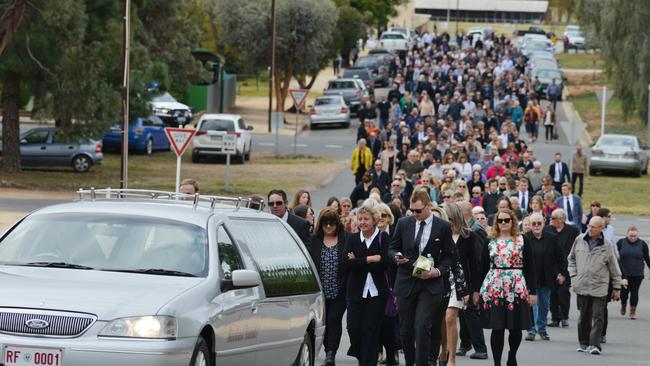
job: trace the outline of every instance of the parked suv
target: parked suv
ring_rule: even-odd
[[[150,104],[155,115],[161,118],[167,127],[178,127],[189,123],[192,119],[192,114],[191,110],[187,105],[180,103],[172,96],[169,93],[165,92],[152,98]]]
[[[194,196],[159,191],[106,189],[80,192],[80,201],[46,207],[30,214],[16,224],[0,238],[0,340],[6,365],[124,366],[313,365],[324,335],[324,299],[316,269],[299,237],[284,221],[270,214],[246,208],[251,201],[228,197]]]
[[[345,103],[354,114],[358,111],[365,96],[370,96],[363,81],[357,78],[341,78],[339,79],[329,81],[327,86],[324,91],[324,95],[340,95],[344,98]]]
[[[200,161],[201,156],[217,156],[226,154],[223,149],[223,143],[224,135],[231,134],[237,136],[235,160],[243,164],[245,160],[250,160],[252,145],[252,134],[253,126],[247,126],[240,115],[224,114],[203,114],[196,127],[197,132],[192,140],[192,161],[196,163]]]
[[[374,77],[371,70],[366,67],[353,67],[351,68],[347,68],[343,70],[343,78],[357,78],[362,80],[368,91],[370,95],[374,95],[375,84]]]

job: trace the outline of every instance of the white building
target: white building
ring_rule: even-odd
[[[549,2],[545,0],[413,0],[413,6],[416,14],[421,15],[428,15],[431,20],[444,21],[449,20],[453,22],[457,20],[463,22],[489,22],[512,23],[536,23],[543,22],[547,14]]]

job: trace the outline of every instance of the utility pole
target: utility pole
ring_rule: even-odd
[[[276,37],[276,22],[275,18],[276,0],[272,0],[271,19],[271,35],[272,39],[271,50],[271,66],[269,70],[269,92],[268,115],[268,133],[272,132],[272,108],[273,86],[273,82],[275,70],[275,59]]]
[[[122,103],[122,113],[123,123],[121,133],[121,165],[120,186],[122,189],[126,189],[128,185],[128,150],[129,98],[129,79],[130,57],[130,10],[131,0],[125,0],[124,33],[124,46],[123,51],[124,59],[123,63],[124,69],[122,90],[123,94]]]
[[[456,0],[456,34],[458,34],[458,30],[459,14],[459,0]],[[461,46],[460,44],[459,47]]]
[[[649,91],[648,100],[648,112],[647,131],[647,136],[645,144],[645,146],[650,146],[650,83],[648,86],[648,93]]]

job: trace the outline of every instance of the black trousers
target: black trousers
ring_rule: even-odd
[[[622,287],[620,296],[622,304],[627,304],[628,298],[629,297],[631,306],[637,306],[639,301],[639,292],[640,286],[644,278],[643,276],[627,276],[628,282],[628,288]]]
[[[347,355],[357,358],[361,366],[373,366],[377,365],[378,359],[378,346],[380,339],[380,334],[381,326],[387,300],[387,296],[377,296],[363,299],[360,301],[348,301],[347,308],[348,312],[347,321],[348,319],[347,328],[351,345]]]
[[[576,172],[572,173],[572,191],[577,193],[581,198],[583,193],[584,179],[584,173],[574,173]],[[579,188],[577,192],[575,188],[576,183],[579,179]]]
[[[342,334],[342,319],[346,309],[346,300],[344,295],[338,294],[340,295],[333,299],[326,299],[325,304],[325,318],[326,326],[323,345],[326,352],[332,351],[336,353],[339,347]]]
[[[581,346],[594,346],[601,348],[600,342],[604,325],[605,309],[607,305],[607,297],[597,297],[578,295],[578,304],[580,311],[578,323],[578,338]]]
[[[545,129],[545,139],[548,140],[553,140],[554,125],[544,125]]]
[[[433,332],[436,336],[440,337],[442,316],[441,308],[443,299],[441,294],[435,295],[424,289],[419,289],[419,291],[415,290],[409,297],[398,297],[398,307],[400,326],[400,332],[406,365],[428,366],[430,340]]]
[[[441,349],[442,335],[441,330],[442,326],[442,322],[445,321],[446,314],[446,310],[450,301],[450,297],[445,296],[447,297],[443,297],[441,305],[439,309],[440,314],[435,316],[440,316],[441,322],[440,326],[438,326],[439,330],[440,331],[436,332],[432,329],[430,341],[429,352],[429,359],[430,363],[435,363],[439,358]]]
[[[461,323],[460,332],[460,347],[468,350],[474,347],[475,352],[486,353],[487,349],[486,345],[478,307],[473,305],[468,305],[467,308],[460,311],[460,325]]]
[[[570,285],[567,280],[563,285],[559,285],[551,292],[550,307],[551,312],[553,321],[557,321],[566,320],[569,318],[570,304],[571,300]]]
[[[388,364],[397,357],[395,357],[397,351],[399,348],[398,336],[399,338],[398,329],[398,320],[397,316],[388,316],[384,315],[381,327],[380,346],[378,352],[382,352],[382,345],[386,350],[386,360],[388,360]]]

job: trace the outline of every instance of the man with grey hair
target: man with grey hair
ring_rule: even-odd
[[[570,306],[570,286],[571,282],[568,276],[567,268],[563,266],[562,273],[567,279],[564,284],[559,285],[551,291],[550,308],[552,316],[552,322],[547,326],[552,327],[568,327],[570,322],[568,322]],[[559,208],[553,211],[550,218],[550,225],[546,226],[545,230],[551,232],[557,236],[557,240],[562,252],[563,258],[567,258],[570,252],[576,237],[580,234],[580,230],[575,225],[566,225],[566,213],[563,209]]]
[[[547,174],[541,170],[542,164],[539,160],[533,161],[533,169],[527,171],[525,176],[529,181],[531,185],[531,191],[536,192],[542,188],[542,180]]]
[[[544,231],[544,217],[538,212],[530,214],[531,231],[525,235],[532,247],[535,259],[535,267],[537,283],[537,293],[538,301],[533,307],[534,323],[528,330],[527,341],[534,341],[537,333],[544,340],[551,340],[546,330],[551,291],[559,284],[563,284],[566,278],[562,270],[566,265],[562,250],[557,242],[557,236],[549,231]]]
[[[577,237],[568,257],[568,269],[572,282],[572,288],[578,297],[577,301],[580,312],[578,323],[578,333],[579,347],[577,351],[598,355],[602,353],[601,340],[605,317],[605,309],[607,305],[608,289],[610,282],[613,288],[611,298],[616,301],[620,298],[621,273],[613,246],[603,235],[603,229],[605,225],[603,218],[596,216],[589,221],[587,232]]]

